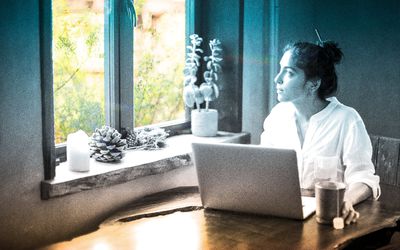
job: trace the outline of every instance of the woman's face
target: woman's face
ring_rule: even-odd
[[[276,76],[274,80],[276,84],[277,92],[277,97],[279,102],[292,102],[294,103],[302,100],[307,96],[305,75],[304,71],[297,67],[292,59],[292,51],[290,50],[285,52],[281,59],[280,64],[280,72]]]

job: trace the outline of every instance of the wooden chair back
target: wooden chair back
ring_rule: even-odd
[[[375,166],[376,174],[380,176],[380,184],[382,191],[381,197],[378,199],[382,202],[390,206],[400,209],[400,139],[380,136],[374,135],[370,135],[371,140],[373,149],[373,153],[372,160]]]

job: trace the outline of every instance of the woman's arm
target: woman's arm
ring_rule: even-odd
[[[344,218],[346,224],[348,224],[356,222],[360,215],[358,212],[356,212],[353,206],[363,201],[368,198],[372,195],[372,191],[370,187],[367,185],[363,183],[359,182],[350,184],[345,193],[343,206],[342,207],[342,218]]]
[[[359,182],[357,183],[353,183],[349,185],[348,190],[347,189],[344,198],[345,201],[348,201],[352,203],[352,205],[355,205],[363,201],[368,198],[372,195],[372,191],[371,188],[364,183]]]
[[[363,199],[363,194],[368,187],[375,200],[380,196],[379,176],[375,175],[375,168],[371,160],[373,151],[370,139],[361,118],[359,118],[356,122],[352,123],[346,131],[343,148],[343,164],[346,166],[344,176],[345,182],[349,184],[349,189],[353,203],[353,205],[365,199],[365,196]],[[359,186],[368,186],[363,188]]]

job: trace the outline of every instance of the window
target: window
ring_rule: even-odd
[[[66,141],[67,135],[80,129],[88,133],[105,124],[104,66],[104,0],[94,1],[52,0],[53,40],[53,63],[54,99],[55,143],[58,144]]]
[[[194,32],[195,0],[168,0],[162,2],[154,0],[70,0],[45,0],[40,2],[41,14],[41,37],[43,108],[44,155],[46,168],[46,179],[52,179],[54,175],[55,155],[62,157],[65,153],[65,141],[68,134],[82,128],[89,136],[97,128],[105,124],[110,125],[120,130],[163,122],[162,126],[177,130],[188,127],[189,123],[185,117],[185,111],[182,99],[182,71],[184,63],[186,35]],[[137,21],[137,27],[132,28]],[[49,131],[55,132],[49,136]]]
[[[138,21],[134,35],[134,113],[135,127],[169,121],[179,119],[184,119],[185,111],[182,99],[183,85],[183,71],[185,59],[185,0],[166,0],[160,1],[147,0],[143,1],[136,1],[135,4]]]
[[[185,50],[185,0],[166,0],[161,2],[154,0],[134,0],[135,10],[130,0],[52,0],[53,69],[54,117],[56,153],[60,156],[61,161],[65,160],[65,142],[68,134],[81,129],[89,135],[97,128],[105,124],[113,126],[120,131],[127,128],[156,124],[173,120],[185,121],[185,111],[182,99],[183,73]],[[133,34],[133,22],[138,23]]]
[[[53,60],[55,144],[65,142],[67,135],[80,129],[89,134],[106,123],[119,129],[127,127],[142,126],[178,119],[184,119],[184,106],[182,101],[183,71],[185,55],[185,0],[167,0],[161,1],[147,0],[135,1],[138,21],[134,36],[132,22],[136,22],[133,9],[130,1],[112,0],[53,0],[52,16],[53,20]],[[132,68],[132,55],[135,61]],[[134,37],[134,45],[130,40]],[[130,90],[133,83],[134,91]],[[132,77],[133,69],[134,81]]]
[[[196,33],[208,39],[217,37],[224,42],[227,53],[225,63],[230,66],[225,67],[221,79],[226,91],[223,91],[215,106],[221,113],[219,129],[224,131],[235,132],[241,132],[242,104],[242,73],[243,9],[243,1],[217,1],[218,5],[214,8],[211,2],[201,2],[197,0],[185,0],[185,38],[189,38],[189,34]],[[133,126],[134,121],[133,72],[133,20],[134,12],[132,0],[104,0],[104,112],[105,122],[119,129]],[[54,111],[52,45],[53,40],[52,33],[52,0],[43,0],[39,2],[40,13],[40,54],[41,78],[43,155],[45,171],[45,180],[50,180],[54,178],[55,174],[56,151],[62,151],[62,148],[55,148],[54,117]],[[177,131],[188,128],[190,123],[186,117],[185,122],[173,123],[167,129],[173,128]],[[90,6],[95,5],[94,1],[80,0]],[[136,0],[135,4],[139,10],[141,0]],[[139,16],[137,26],[141,25]],[[185,110],[187,117],[190,110]],[[165,1],[159,0],[158,4]]]

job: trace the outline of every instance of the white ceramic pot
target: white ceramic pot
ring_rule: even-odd
[[[191,124],[192,134],[196,136],[209,137],[216,136],[218,128],[218,111],[214,109],[209,109],[207,112],[205,109],[201,109],[200,112],[196,109],[191,111]]]

